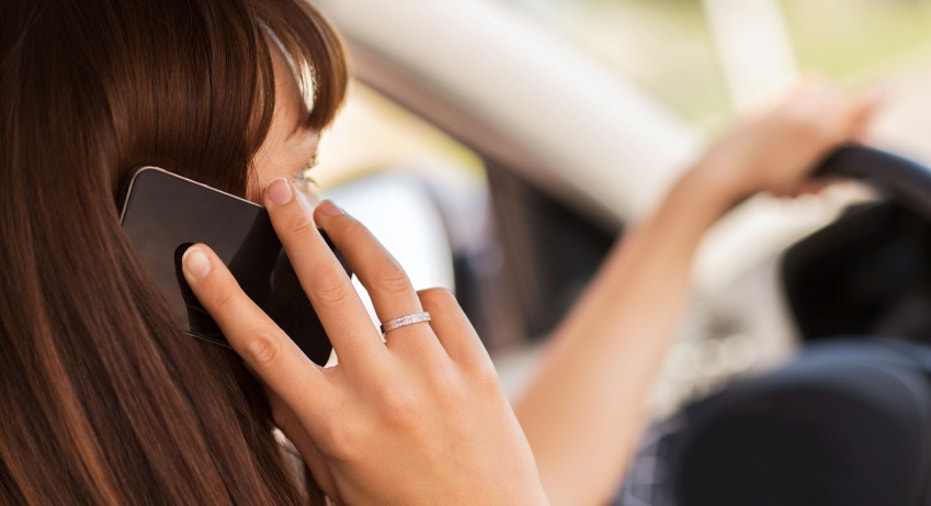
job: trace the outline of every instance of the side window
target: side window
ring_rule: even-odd
[[[507,165],[482,151],[482,146],[467,147],[404,107],[360,82],[353,82],[348,103],[332,128],[324,134],[315,177],[324,195],[332,198],[369,226],[406,269],[417,289],[441,285],[455,290],[458,299],[490,349],[499,350],[547,335],[587,282],[615,238],[617,230],[588,218],[526,181]]]

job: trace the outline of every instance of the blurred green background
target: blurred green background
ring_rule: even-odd
[[[556,26],[626,76],[631,78],[689,120],[703,127],[716,127],[729,118],[734,110],[706,11],[707,1],[697,0],[510,0],[511,4],[523,8],[548,23]],[[931,0],[780,0],[777,5],[799,70],[816,72],[844,85],[853,86],[891,79],[919,68],[931,68]]]

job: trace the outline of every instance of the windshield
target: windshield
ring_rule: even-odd
[[[556,28],[694,123],[707,128],[722,125],[735,110],[778,81],[801,72],[814,71],[848,87],[880,82],[891,85],[897,102],[929,102],[926,84],[931,83],[931,4],[928,0],[893,1],[851,0],[500,0]]]

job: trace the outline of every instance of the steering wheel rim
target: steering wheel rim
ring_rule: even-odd
[[[928,260],[931,255],[931,243],[926,240],[931,230],[931,169],[920,163],[900,155],[860,145],[847,145],[830,154],[814,172],[815,176],[850,178],[860,180],[877,190],[879,197],[878,201],[852,206],[832,223],[795,243],[784,251],[780,259],[780,280],[787,307],[801,338],[806,341],[837,335],[881,333],[903,337],[917,338],[931,328],[931,318],[916,319],[908,316],[916,304],[924,304],[925,280],[931,275]]]
[[[909,158],[886,151],[859,145],[848,145],[838,149],[821,162],[814,172],[815,176],[837,176],[862,180],[884,193],[887,198],[896,200],[931,221],[931,168]]]

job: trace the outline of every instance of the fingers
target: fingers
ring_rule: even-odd
[[[313,306],[342,363],[357,361],[373,365],[385,351],[378,333],[372,325],[365,308],[355,291],[347,274],[317,229],[307,210],[300,204],[290,183],[283,178],[270,183],[265,192],[265,202],[273,225],[285,249],[304,290]]]
[[[453,361],[471,367],[493,367],[486,349],[452,293],[448,290],[441,288],[434,288],[417,292],[424,309],[433,315],[432,328],[442,346]]]
[[[208,247],[199,244],[189,247],[182,257],[182,268],[185,279],[201,303],[214,319],[231,345],[260,379],[290,405],[296,406],[326,405],[329,390],[321,370],[307,358],[293,342],[241,289],[235,279],[223,263]],[[305,415],[313,417],[311,412],[301,412]]]
[[[844,92],[823,79],[810,79],[805,88],[809,96],[809,102],[805,104],[811,108],[812,117],[811,122],[823,121],[827,126],[834,126],[840,142],[844,142],[861,139],[865,134],[873,119],[884,103],[886,96],[885,90],[878,87],[859,92],[849,93]]]
[[[420,302],[405,271],[367,228],[337,207],[332,202],[324,201],[318,207],[315,213],[315,218],[344,256],[371,297],[379,320],[383,322],[422,310]]]
[[[316,228],[320,226],[338,248],[369,293],[379,320],[384,321],[422,311],[420,301],[402,268],[365,227],[330,202],[319,204],[313,220],[294,197],[293,189],[286,180],[276,180],[266,190],[266,204],[273,224],[298,276],[326,331],[342,364],[359,363],[371,368],[386,350],[350,280]],[[431,355],[441,352],[427,323],[405,326],[392,331],[390,336],[406,338],[389,340],[388,349],[402,347],[409,351],[418,350]]]
[[[775,193],[779,197],[786,197],[795,198],[821,194],[827,188],[837,183],[836,179],[829,177],[819,177],[814,179],[808,179],[803,181],[796,186],[783,193]]]
[[[370,296],[379,321],[384,322],[423,311],[421,303],[405,271],[365,226],[328,201],[324,201],[318,206],[314,216],[316,222],[327,234],[343,255]],[[386,333],[387,345],[389,349],[401,348],[410,351],[418,349],[426,353],[434,354],[440,351],[428,322],[422,322],[399,327]]]
[[[443,348],[453,360],[490,361],[482,344],[451,292],[441,289],[432,289],[421,292],[415,292],[404,270],[366,227],[328,201],[323,201],[318,207],[314,214],[316,223],[322,227],[347,260],[371,296],[379,320],[385,322],[398,317],[426,310],[432,317],[432,322],[412,324],[388,331],[386,336],[388,349],[419,349],[427,354],[439,353]]]

